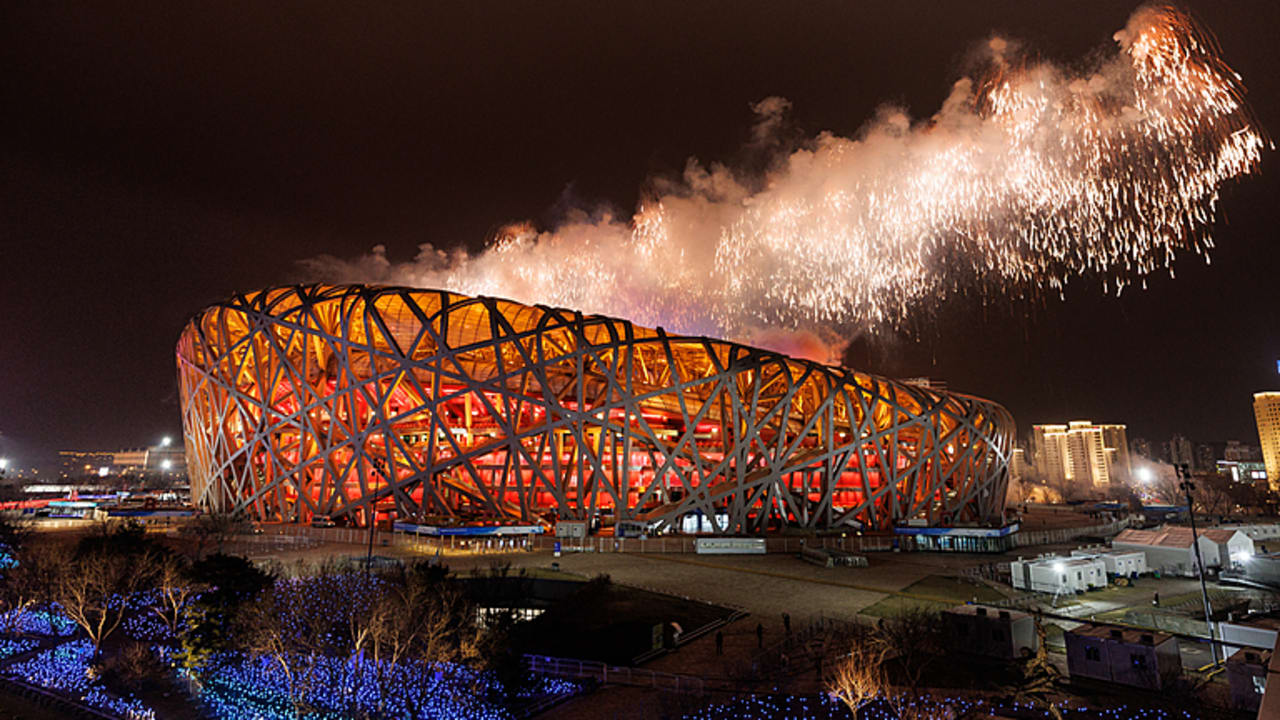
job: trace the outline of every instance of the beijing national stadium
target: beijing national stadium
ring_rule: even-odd
[[[728,341],[675,335],[616,319],[486,297],[395,287],[309,285],[275,288],[232,297],[198,312],[182,332],[176,351],[193,502],[211,512],[239,512],[262,521],[303,522],[322,516],[359,526],[370,518],[463,523],[552,523],[605,516],[647,524],[655,532],[679,528],[682,517],[707,517],[715,533],[756,534],[793,528],[887,530],[900,525],[999,525],[1003,514],[1014,425],[1008,410],[991,401],[794,358]]]

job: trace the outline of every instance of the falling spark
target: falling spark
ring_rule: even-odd
[[[1158,271],[1171,273],[1181,252],[1207,256],[1220,191],[1225,182],[1257,171],[1263,151],[1271,147],[1244,102],[1242,80],[1220,59],[1214,40],[1185,11],[1150,5],[1137,10],[1115,38],[1116,50],[1083,73],[1012,55],[1007,40],[993,38],[984,75],[959,80],[939,111],[926,122],[913,123],[903,112],[887,109],[855,139],[823,134],[789,156],[763,178],[742,180],[723,167],[690,164],[680,182],[658,183],[630,221],[584,215],[548,233],[526,224],[508,226],[482,254],[446,253],[426,244],[414,263],[392,264],[381,249],[355,262],[323,257],[303,262],[320,279],[411,284],[581,309],[684,332],[747,338],[762,327],[869,328],[901,324],[913,313],[960,291],[1018,297],[1061,293],[1074,277],[1095,276],[1116,293]],[[758,133],[776,128],[787,101],[772,97],[758,105]]]

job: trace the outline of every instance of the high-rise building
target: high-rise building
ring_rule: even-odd
[[[1194,448],[1193,444],[1184,436],[1175,434],[1168,443],[1168,459],[1173,466],[1178,467],[1185,464],[1189,468],[1195,468]]]
[[[1247,445],[1238,441],[1228,441],[1223,451],[1223,459],[1227,461],[1236,462],[1262,462],[1261,448],[1257,446]]]
[[[1012,451],[1010,461],[1010,476],[1012,480],[1023,480],[1027,475],[1027,462],[1025,449],[1015,447]]]
[[[1071,485],[1081,489],[1105,489],[1113,482],[1124,482],[1130,478],[1130,456],[1126,434],[1126,426],[1118,424],[1096,424],[1086,420],[1071,422],[1065,425],[1033,425],[1032,440],[1032,461],[1046,483]]]
[[[1108,473],[1112,482],[1128,483],[1131,476],[1131,463],[1126,425],[1121,424],[1102,424],[1097,427],[1101,428],[1103,445],[1107,449],[1108,467]]]
[[[1254,410],[1262,453],[1270,488],[1274,491],[1280,491],[1280,391],[1254,393]]]
[[[1032,429],[1030,462],[1036,469],[1042,481],[1051,486],[1063,485],[1070,477],[1068,468],[1067,425],[1035,425]]]
[[[1214,443],[1198,443],[1195,447],[1195,469],[1204,472],[1211,472],[1215,470],[1216,463],[1219,459],[1223,459],[1223,453],[1224,443]]]

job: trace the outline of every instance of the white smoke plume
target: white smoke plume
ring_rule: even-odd
[[[1219,59],[1213,40],[1184,12],[1162,5],[1138,9],[1115,38],[1116,47],[1081,71],[1029,59],[1005,38],[990,39],[982,72],[958,80],[936,114],[922,121],[887,106],[853,138],[824,133],[774,162],[762,176],[742,176],[721,165],[689,161],[681,178],[650,180],[648,194],[631,219],[581,213],[554,229],[541,230],[525,222],[509,225],[478,255],[424,244],[411,262],[393,262],[381,246],[351,261],[324,255],[301,263],[311,279],[432,287],[584,310],[684,333],[729,337],[832,362],[842,346],[824,344],[841,334],[894,325],[958,291],[1025,296],[1058,291],[1074,277],[1090,274],[1117,291],[1171,265],[1180,252],[1207,254],[1220,187],[1255,170],[1268,143],[1244,102],[1241,79]],[[757,117],[752,144],[765,147],[784,124],[790,102],[769,97],[752,106]]]

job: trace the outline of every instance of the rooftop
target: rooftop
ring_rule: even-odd
[[[1193,542],[1193,536],[1190,528],[1175,526],[1167,526],[1154,530],[1125,529],[1114,538],[1112,542],[1163,547],[1190,548]],[[1225,543],[1235,534],[1236,530],[1214,529],[1199,530],[1199,536],[1207,538],[1216,543]]]
[[[1066,631],[1067,636],[1073,634],[1077,636],[1090,637],[1123,642],[1128,644],[1159,645],[1173,639],[1172,635],[1155,631],[1134,629],[1103,625],[1083,624],[1076,628]]]

